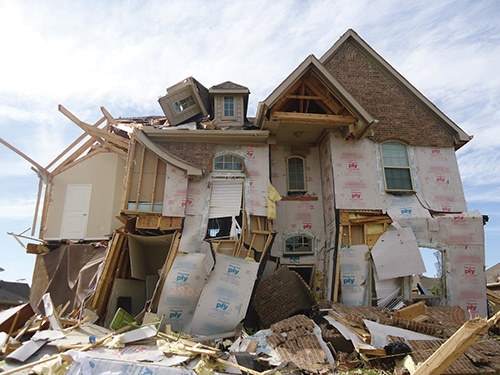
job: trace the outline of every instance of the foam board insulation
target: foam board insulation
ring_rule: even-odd
[[[203,244],[204,233],[203,216],[199,215],[186,215],[182,234],[179,247],[179,251],[186,252],[186,253],[199,252],[201,251]]]
[[[187,196],[188,184],[188,179],[186,171],[178,168],[167,162],[166,167],[165,188],[164,192],[163,211],[163,216],[180,217],[184,217],[186,209],[188,194]]]
[[[331,149],[329,146],[330,142],[327,136],[323,141],[320,146],[320,151],[319,155],[322,174],[321,183],[322,183],[322,187],[324,219],[327,225],[335,221],[335,204],[334,195],[333,172],[332,158]]]
[[[204,178],[197,181],[191,179],[188,184],[186,206],[186,215],[202,215],[205,209],[205,205],[209,198],[208,179]]]
[[[432,210],[442,212],[460,212],[467,211],[464,193],[454,148],[422,147],[413,147],[415,159],[417,176],[420,186],[421,196],[425,198],[424,206]]]
[[[339,252],[340,266],[340,279],[342,303],[348,305],[364,305],[366,293],[368,273],[368,264],[365,255],[369,250],[367,245],[355,245],[351,246],[340,246]]]
[[[330,138],[331,142],[330,147],[332,155],[335,186],[335,197],[336,207],[340,209],[379,209],[383,208],[381,198],[380,183],[375,189],[372,181],[381,181],[382,176],[377,165],[377,156],[375,152],[375,147],[372,141],[365,139],[358,141],[346,141],[338,137],[331,135]]]
[[[255,281],[259,265],[258,263],[216,253],[216,264],[201,294],[194,316],[190,333],[200,335],[210,335],[234,330],[238,324],[245,316],[251,296]]]
[[[400,229],[390,229],[383,233],[375,244],[371,251],[372,256],[377,276],[379,280],[385,280],[405,276],[423,273],[427,272],[421,256],[418,244],[411,228],[402,228]]]
[[[196,307],[202,290],[206,282],[207,274],[203,265],[205,254],[197,253],[185,254],[179,253],[176,257],[168,274],[162,290],[158,305],[157,314],[162,317],[162,324],[170,324],[174,331],[185,332],[189,332]]]

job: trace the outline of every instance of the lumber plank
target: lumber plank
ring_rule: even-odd
[[[424,301],[420,301],[420,302],[410,305],[407,306],[400,309],[395,312],[395,316],[399,318],[407,319],[408,320],[412,320],[418,316],[427,315],[427,307]]]
[[[500,318],[500,311],[490,319],[482,318],[478,318],[470,320],[465,323],[423,363],[422,363],[412,375],[436,375],[441,374],[462,354],[473,344],[485,334],[487,333],[488,329],[494,325]]]

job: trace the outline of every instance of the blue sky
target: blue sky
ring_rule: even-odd
[[[469,210],[477,209],[491,218],[485,228],[487,268],[500,262],[500,130],[496,123],[500,120],[500,2],[495,0],[448,1],[444,0],[400,1],[393,0],[309,1],[170,0],[166,1],[45,1],[1,0],[0,6],[0,136],[44,167],[82,133],[80,129],[57,110],[60,103],[84,121],[94,123],[102,116],[99,107],[103,106],[115,117],[163,115],[157,99],[165,93],[165,88],[191,75],[207,87],[229,80],[250,88],[249,116],[254,115],[258,102],[264,100],[277,85],[311,53],[320,58],[347,29],[352,28],[397,70],[459,126],[475,138],[457,153]],[[25,280],[30,284],[35,257],[24,250],[8,232],[19,233],[32,226],[38,180],[29,163],[0,144],[0,267],[5,269],[0,278],[7,281]]]

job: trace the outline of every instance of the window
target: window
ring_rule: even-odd
[[[234,97],[230,96],[225,96],[224,99],[224,116],[227,117],[234,117]]]
[[[302,195],[306,192],[305,171],[305,165],[304,158],[295,156],[293,157],[289,157],[287,161],[287,167],[288,189],[288,195]]]
[[[289,237],[285,240],[285,246],[284,250],[283,255],[288,256],[313,254],[314,253],[312,237],[302,235],[298,235]]]
[[[385,186],[387,191],[413,191],[413,187],[412,183],[411,174],[408,158],[407,146],[401,142],[390,141],[381,144],[383,166],[385,181]]]
[[[214,163],[214,170],[221,171],[242,171],[242,164],[243,166],[242,160],[240,157],[233,155],[223,155],[215,158]]]
[[[191,95],[178,101],[173,104],[174,108],[176,113],[179,113],[196,104],[193,97]]]

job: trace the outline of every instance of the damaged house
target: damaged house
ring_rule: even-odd
[[[250,89],[229,81],[207,88],[191,77],[170,87],[158,101],[166,117],[115,118],[103,107],[102,118],[93,125],[83,122],[61,105],[60,111],[85,132],[47,167],[33,164],[41,180],[35,220],[40,215],[39,238],[27,245],[28,251],[37,254],[30,304],[36,307],[48,291],[56,304],[93,309],[104,326],[112,326],[119,310],[143,317],[153,314],[175,330],[204,336],[231,331],[253,311],[267,326],[301,311],[309,304],[290,306],[284,301],[276,319],[268,316],[280,309],[275,300],[264,297],[283,288],[291,295],[302,286],[310,292],[311,304],[324,300],[350,305],[393,307],[421,299],[432,305],[457,306],[479,317],[487,315],[484,257],[483,216],[477,212],[468,212],[455,153],[472,138],[437,108],[352,30],[348,30],[320,59],[311,54],[259,104],[254,118],[246,117]],[[423,247],[438,253],[441,267],[436,295],[429,292],[417,279],[426,270],[420,252]],[[300,276],[301,286],[290,288],[289,270]],[[265,291],[262,285],[275,276],[278,282]]]

